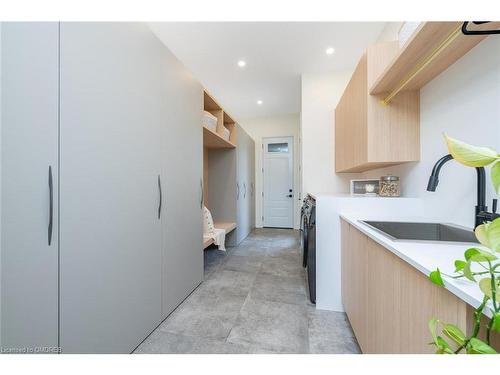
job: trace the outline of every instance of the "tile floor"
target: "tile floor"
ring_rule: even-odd
[[[302,268],[298,231],[278,229],[257,229],[237,247],[229,248],[226,253],[212,248],[205,251],[205,281],[134,351],[137,353],[359,353],[359,348],[345,314],[318,310],[308,300],[304,269]]]

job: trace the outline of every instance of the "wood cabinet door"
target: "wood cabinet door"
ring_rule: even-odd
[[[161,322],[161,273],[162,269],[161,240],[161,220],[158,215],[160,200],[158,177],[161,173],[161,128],[168,123],[165,92],[165,48],[145,25],[133,23],[62,23],[60,31],[61,58],[60,106],[61,148],[61,183],[60,326],[61,345],[64,353],[129,353]]]
[[[6,351],[30,352],[42,347],[51,347],[55,349],[58,345],[58,176],[58,81],[59,23],[21,23],[9,22],[1,24],[1,164],[1,311],[1,347]],[[50,202],[52,196],[52,221],[50,221]],[[52,177],[52,190],[48,184]]]

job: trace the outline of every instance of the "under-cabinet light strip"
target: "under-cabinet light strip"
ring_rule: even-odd
[[[395,89],[386,97],[380,102],[384,105],[388,105],[393,98],[412,80],[425,68],[445,49],[461,34],[462,25],[459,25],[447,38],[442,41],[438,47],[430,54],[418,65],[415,68],[407,77],[400,82],[396,89]]]

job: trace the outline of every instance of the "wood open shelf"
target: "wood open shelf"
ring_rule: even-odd
[[[228,149],[237,147],[236,146],[236,145],[225,139],[218,134],[209,129],[205,127],[203,127],[203,143],[204,147],[209,148],[228,148]]]
[[[370,94],[375,95],[387,94],[397,89],[403,81],[412,75],[416,68],[432,54],[448,36],[461,26],[463,22],[423,22],[400,50],[392,61],[370,87]],[[406,91],[418,90],[446,69],[484,39],[488,35],[465,35],[461,33],[454,39],[405,85],[401,92]],[[500,22],[492,22],[480,25],[469,24],[468,29],[475,30],[493,29],[500,26]]]
[[[216,222],[215,221],[214,226],[215,228],[220,229],[224,229],[226,234],[227,234],[233,230],[236,229],[236,223],[235,223]]]
[[[236,123],[233,119],[205,90],[204,92],[204,110],[209,112],[217,118],[217,126],[215,132],[209,129],[204,127],[203,132],[204,147],[213,149],[216,148],[236,148]],[[222,135],[226,129],[229,130],[229,141],[222,137]]]
[[[236,223],[231,223],[219,222],[221,223],[216,222],[215,224],[214,222],[214,227],[218,229],[224,229],[226,234],[226,235],[235,229],[236,229]],[[204,238],[203,245],[203,249],[205,249],[214,243],[214,240],[211,238]]]

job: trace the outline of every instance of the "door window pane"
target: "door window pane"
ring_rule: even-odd
[[[267,151],[271,153],[279,152],[280,153],[287,153],[288,151],[288,143],[269,143],[268,145],[268,149]]]

